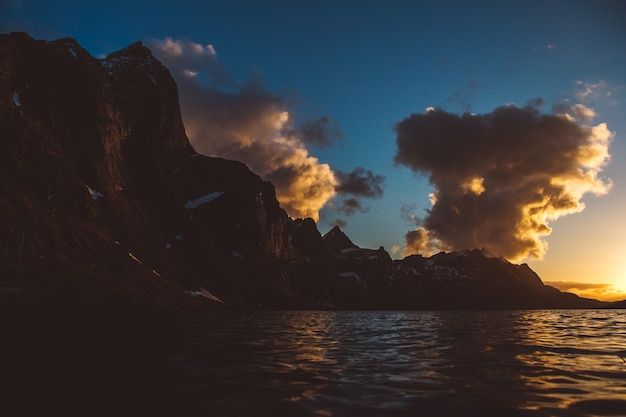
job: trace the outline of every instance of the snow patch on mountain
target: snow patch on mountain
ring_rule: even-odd
[[[19,93],[16,91],[14,91],[13,94],[13,100],[14,104],[18,107],[21,107],[22,105]]]
[[[221,299],[214,295],[212,293],[201,287],[199,287],[199,290],[196,290],[188,291],[189,294],[194,297],[200,297],[204,298],[224,304],[224,303]]]
[[[202,205],[210,202],[221,196],[225,192],[221,191],[216,191],[203,196],[198,198],[197,199],[188,201],[185,205],[185,208],[189,210],[190,209],[194,209]]]
[[[101,193],[93,189],[87,185],[85,185],[92,199],[93,200],[95,201],[100,199],[104,197],[104,194]]]
[[[360,275],[355,272],[343,272],[339,274],[341,278],[348,279],[354,282],[358,285],[365,289],[367,285],[365,281]]]

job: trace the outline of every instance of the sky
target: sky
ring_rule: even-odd
[[[292,217],[313,217],[322,234],[338,224],[359,247],[384,247],[396,258],[478,247],[516,263],[528,263],[547,284],[585,296],[609,300],[626,299],[626,29],[626,3],[621,1],[437,1],[223,1],[142,1],[0,0],[0,32],[23,31],[38,39],[74,38],[95,57],[102,57],[141,40],[171,72],[178,84],[183,120],[192,145],[199,153],[241,160],[263,178],[274,183],[280,203]]]

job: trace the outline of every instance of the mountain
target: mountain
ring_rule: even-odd
[[[47,298],[110,302],[153,303],[174,307],[198,304],[192,296],[209,298],[233,307],[287,307],[305,305],[311,301],[294,302],[298,288],[290,283],[290,268],[307,260],[289,245],[289,233],[295,224],[278,205],[273,186],[253,173],[242,163],[198,155],[189,144],[181,119],[176,84],[167,69],[139,42],[100,60],[92,57],[71,38],[50,42],[35,40],[22,32],[0,36],[1,75],[0,82],[0,211],[0,243],[15,254],[21,246],[24,290]]]
[[[101,59],[94,58],[72,38],[48,42],[34,39],[23,33],[0,34],[0,251],[0,287],[3,293],[19,290],[26,298],[60,304],[74,303],[166,306],[170,308],[318,308],[365,309],[594,307],[602,304],[547,287],[527,265],[514,265],[476,250],[393,260],[382,247],[376,250],[357,247],[337,226],[322,237],[313,219],[291,219],[277,202],[274,187],[239,162],[199,155],[190,145],[181,120],[177,88],[168,70],[139,42]]]
[[[343,305],[353,308],[401,309],[405,310],[420,309],[531,309],[554,308],[592,308],[605,307],[610,304],[588,299],[584,299],[570,293],[564,293],[552,287],[544,285],[540,278],[527,264],[517,265],[478,249],[447,253],[442,252],[430,257],[412,255],[400,260],[392,260],[382,246],[377,250],[359,248],[336,226],[323,237],[340,278],[350,284],[343,298]]]
[[[526,264],[516,265],[503,258],[493,257],[478,249],[447,253],[440,253],[429,258],[413,255],[394,263],[395,294],[405,299],[396,301],[405,305],[418,304],[424,308],[438,308],[443,305],[458,309],[490,308],[495,309],[529,309],[544,308],[599,307],[604,304],[595,300],[583,299],[573,294],[563,293],[552,287],[544,285],[538,275]]]
[[[339,227],[335,226],[322,238],[329,253],[334,269],[339,274],[338,303],[344,308],[361,309],[365,308],[384,309],[394,309],[401,308],[397,301],[397,296],[392,292],[393,276],[393,263],[391,257],[382,247],[377,250],[360,248],[356,245],[343,233]]]

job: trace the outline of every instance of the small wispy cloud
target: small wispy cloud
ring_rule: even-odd
[[[383,175],[378,175],[369,170],[362,167],[357,167],[349,172],[344,172],[340,170],[335,170],[336,176],[338,180],[337,192],[340,194],[346,194],[356,196],[375,198],[382,198],[385,178]]]
[[[447,104],[457,108],[461,112],[472,112],[471,101],[476,98],[479,93],[484,89],[484,85],[476,80],[470,80],[465,86],[457,88],[446,100]],[[428,107],[426,111],[433,111],[434,107]]]
[[[603,81],[599,81],[594,83],[589,83],[578,80],[575,83],[578,89],[578,90],[575,94],[575,96],[578,100],[583,102],[587,101],[591,99],[606,98],[610,97],[612,93],[608,88],[607,84]]]
[[[369,208],[363,207],[358,199],[354,198],[347,198],[342,201],[342,203],[337,207],[337,211],[341,212],[348,216],[350,216],[358,212],[364,213],[369,211]]]

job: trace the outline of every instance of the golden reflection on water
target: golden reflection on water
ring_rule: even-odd
[[[298,379],[282,382],[303,388],[293,401],[318,399],[328,385],[340,381],[350,384],[363,380],[384,380],[386,384],[402,386],[410,383],[419,390],[430,390],[439,387],[462,398],[468,392],[473,393],[466,400],[470,405],[480,401],[517,403],[516,408],[524,410],[566,409],[582,401],[599,399],[626,400],[626,365],[618,355],[626,347],[621,345],[626,339],[624,318],[613,311],[565,311],[471,312],[471,321],[462,315],[432,312],[409,315],[392,327],[387,326],[385,315],[375,315],[350,322],[341,313],[313,314],[286,314],[284,320],[286,330],[282,348],[291,352],[288,367],[316,375],[315,379],[303,380]],[[516,398],[508,398],[513,385],[518,393]],[[393,370],[391,374],[381,374],[383,368]],[[319,409],[315,414],[326,415],[327,410]],[[395,348],[404,345],[411,347],[407,349]],[[376,330],[375,336],[367,333]]]
[[[287,314],[285,317],[286,336],[284,341],[287,349],[291,350],[293,354],[294,366],[305,367],[309,364],[316,364],[323,363],[328,365],[332,365],[338,362],[329,357],[329,352],[334,349],[340,342],[333,338],[329,330],[333,327],[334,315]]]
[[[417,415],[465,416],[470,409],[475,415],[558,416],[626,415],[626,365],[618,355],[626,356],[626,312],[614,310],[557,311],[415,312],[271,312],[208,316],[204,322],[195,323],[195,338],[182,355],[178,373],[183,384],[205,387],[185,397],[196,411],[221,410],[227,415],[260,416],[259,406],[273,416],[379,416],[384,415],[411,416]]]
[[[522,343],[523,351],[514,356],[529,370],[521,375],[529,390],[541,393],[520,408],[537,409],[544,407],[553,407],[564,409],[586,401],[601,401],[605,399],[612,401],[626,401],[626,365],[619,355],[626,348],[623,344],[626,339],[625,316],[616,310],[554,310],[525,312],[520,314],[520,329],[524,329]]]

